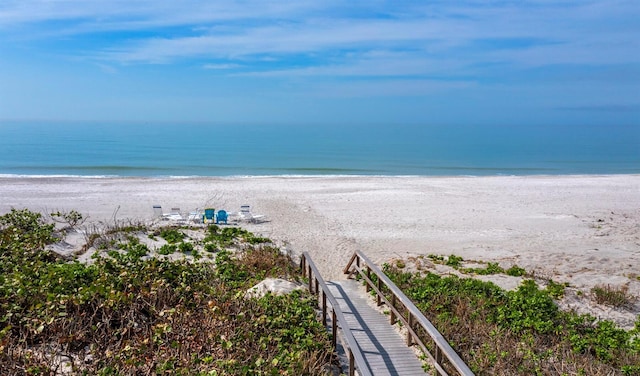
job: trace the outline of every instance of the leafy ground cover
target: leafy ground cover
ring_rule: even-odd
[[[545,289],[540,289],[532,279],[525,279],[516,291],[506,291],[489,282],[455,276],[442,276],[429,272],[406,272],[397,263],[384,265],[383,270],[439,330],[477,375],[640,375],[640,318],[636,321],[634,330],[626,331],[619,328],[612,321],[598,321],[593,317],[559,310],[553,299],[561,295],[564,285],[549,283]],[[504,271],[496,264],[489,264],[487,268],[462,270],[467,273],[486,274],[502,273],[520,276],[527,274],[517,266]],[[455,256],[448,259],[434,260],[460,269],[462,258]]]
[[[152,231],[141,226],[128,226],[125,231],[107,231],[87,237],[98,249],[89,263],[82,263],[62,257],[46,249],[48,245],[60,240],[62,234],[39,214],[24,210],[14,210],[0,217],[0,375],[49,375],[64,372],[82,375],[135,375],[162,374],[185,375],[311,375],[330,374],[335,360],[330,339],[323,325],[316,320],[315,299],[306,293],[298,292],[284,296],[267,295],[261,298],[245,298],[245,291],[266,276],[297,280],[301,277],[290,258],[268,244],[268,239],[259,238],[241,229],[210,227],[202,240],[190,240],[182,227]],[[140,239],[145,233],[152,239],[164,238],[170,247],[153,251]],[[210,262],[201,257],[201,252],[212,255]],[[178,259],[170,258],[175,252],[186,256]],[[82,221],[74,214],[73,221]]]

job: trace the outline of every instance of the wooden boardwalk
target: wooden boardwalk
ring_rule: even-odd
[[[417,357],[412,348],[407,347],[405,339],[389,323],[389,318],[371,306],[365,293],[359,283],[353,280],[327,282],[327,286],[336,299],[373,375],[408,375],[426,375],[422,367],[422,363]]]

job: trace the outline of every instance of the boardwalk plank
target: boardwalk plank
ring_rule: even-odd
[[[351,280],[328,282],[327,284],[331,292],[335,297],[356,340],[374,376],[417,375],[425,375],[421,362],[416,356],[413,350],[406,346],[405,340],[388,322],[388,318],[372,307],[367,301],[368,297],[361,290],[358,282]]]

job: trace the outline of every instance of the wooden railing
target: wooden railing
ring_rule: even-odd
[[[304,276],[308,278],[308,287],[309,291],[318,297],[322,310],[322,319],[325,326],[327,325],[328,311],[331,310],[332,341],[335,349],[337,344],[337,332],[339,326],[342,330],[342,335],[344,339],[344,345],[348,356],[349,364],[349,375],[354,376],[356,368],[360,376],[372,376],[372,373],[367,364],[355,339],[335,298],[331,293],[309,254],[305,251],[301,257],[300,266],[303,272]]]
[[[407,346],[417,344],[430,359],[439,375],[449,375],[449,372],[455,372],[460,375],[473,375],[473,373],[433,325],[418,309],[404,293],[373,263],[361,251],[356,251],[344,270],[345,275],[357,273],[366,283],[366,291],[375,290],[377,305],[386,304],[390,310],[390,321],[393,326],[399,320],[407,330]],[[372,272],[375,276],[375,282],[372,276]]]

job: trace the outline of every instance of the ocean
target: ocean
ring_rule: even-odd
[[[0,122],[0,176],[82,176],[105,177],[111,176],[162,177],[207,176],[322,175],[419,175],[449,176],[603,174],[640,174],[640,126],[477,126],[397,125],[233,125],[180,123]]]

